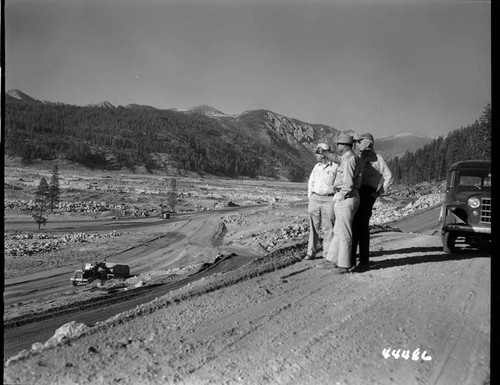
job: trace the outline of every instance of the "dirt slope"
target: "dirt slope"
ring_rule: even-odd
[[[169,301],[170,295],[155,302],[156,311],[129,312],[93,333],[20,361],[15,361],[4,367],[4,383],[23,384],[256,384],[479,384],[489,382],[490,300],[490,257],[477,252],[462,252],[450,257],[442,254],[438,236],[392,232],[374,234],[372,245],[374,266],[370,271],[336,276],[327,271],[314,268],[316,261],[299,262],[286,268],[178,302]],[[222,275],[206,279],[181,290],[187,293],[215,280],[225,280]],[[408,351],[408,359],[390,353],[394,350]]]

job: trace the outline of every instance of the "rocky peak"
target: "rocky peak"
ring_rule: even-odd
[[[114,105],[107,101],[102,101],[102,102],[94,104],[87,104],[86,107],[91,107],[108,108],[117,108]]]
[[[209,117],[224,117],[228,115],[224,113],[219,110],[216,109],[207,105],[199,105],[201,106],[197,106],[193,107],[186,111],[186,112],[193,113],[197,113],[202,114]]]
[[[7,95],[15,99],[23,101],[37,102],[37,100],[28,95],[17,89],[12,89],[6,92]]]

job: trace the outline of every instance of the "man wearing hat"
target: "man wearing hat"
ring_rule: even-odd
[[[315,149],[315,155],[318,162],[313,169],[308,181],[308,193],[309,203],[308,208],[309,224],[310,230],[307,251],[304,259],[309,260],[315,259],[316,254],[318,251],[319,233],[322,225],[323,231],[323,253],[325,254],[328,249],[333,235],[334,215],[332,200],[334,193],[333,185],[335,180],[338,165],[332,160],[334,155],[329,145],[324,143],[319,143]]]
[[[356,252],[359,244],[359,269],[367,268],[369,263],[369,249],[370,237],[369,224],[373,209],[374,204],[377,198],[389,189],[393,182],[392,174],[384,158],[373,150],[374,142],[374,136],[370,133],[359,135],[357,149],[359,151],[362,165],[361,172],[361,185],[359,190],[360,200],[360,205],[355,215],[353,223],[353,243],[351,256],[353,265],[356,265]]]
[[[335,193],[333,197],[334,206],[335,222],[333,232],[333,237],[324,261],[316,267],[321,268],[332,269],[333,272],[338,274],[348,272],[352,266],[351,261],[352,233],[352,222],[356,211],[359,205],[359,200],[358,189],[360,181],[361,164],[359,158],[353,151],[353,136],[341,132],[336,140],[337,148],[341,156],[341,162],[338,168],[334,185]]]

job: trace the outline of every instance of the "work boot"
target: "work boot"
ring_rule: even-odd
[[[337,268],[337,264],[333,262],[328,260],[325,260],[320,263],[316,265],[316,268],[321,269],[330,269]]]
[[[370,263],[368,262],[361,262],[351,270],[353,271],[351,272],[361,272],[368,271],[369,269]]]

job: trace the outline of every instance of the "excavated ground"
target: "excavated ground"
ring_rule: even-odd
[[[240,281],[236,273],[210,277],[111,319],[62,344],[8,363],[4,368],[4,383],[17,384],[139,384],[179,383],[186,384],[259,384],[263,383],[310,384],[336,383],[345,384],[480,384],[489,382],[490,301],[490,257],[475,251],[464,252],[453,257],[441,255],[437,236],[389,232],[374,235],[373,246],[377,251],[371,271],[338,276],[314,267],[315,261],[300,262]],[[262,263],[269,265],[290,257],[284,254]],[[245,274],[255,271],[262,266],[247,266]]]

